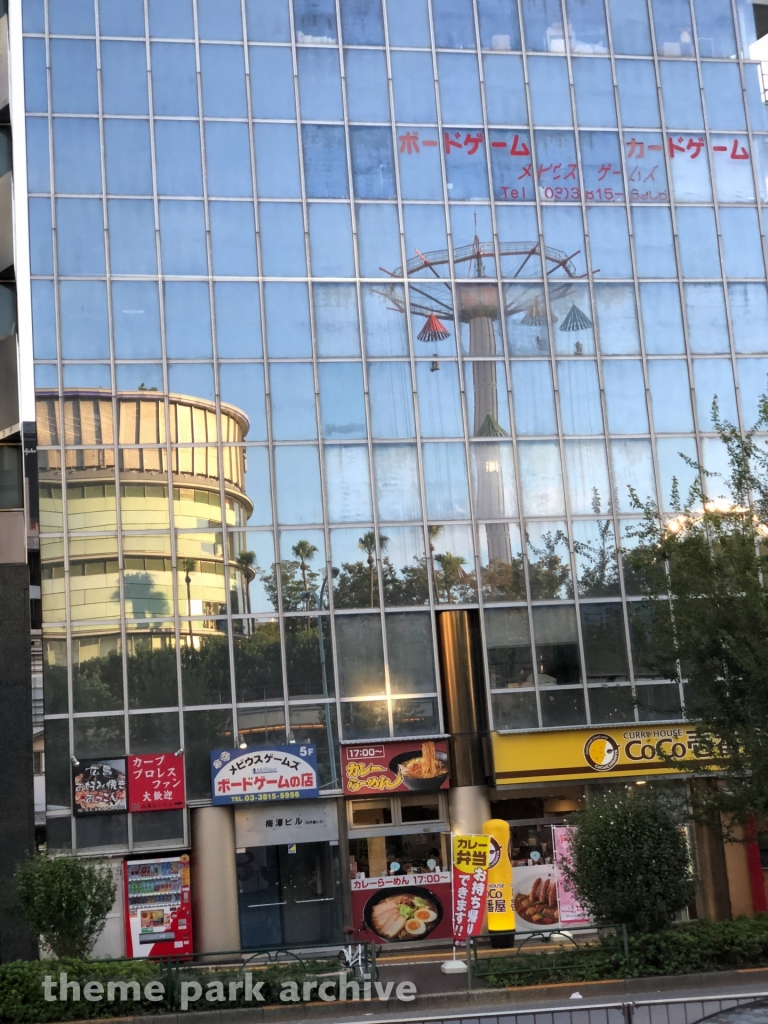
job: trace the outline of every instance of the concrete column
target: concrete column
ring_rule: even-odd
[[[449,789],[449,803],[451,826],[453,832],[464,834],[483,834],[483,823],[491,817],[491,810],[487,786],[463,786]]]
[[[221,952],[239,950],[240,945],[234,816],[234,808],[230,806],[210,806],[191,809],[192,843],[191,860],[194,940],[194,952]]]
[[[726,856],[722,840],[707,828],[696,824],[694,830],[696,857],[698,866],[697,911],[700,918],[717,921],[731,919],[732,912]],[[744,881],[747,888],[749,883],[745,872]],[[739,912],[746,912],[739,904]]]

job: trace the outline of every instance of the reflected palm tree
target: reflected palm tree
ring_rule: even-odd
[[[245,611],[249,616],[251,612],[250,595],[249,588],[250,584],[256,576],[256,570],[253,566],[256,559],[255,551],[241,551],[235,559],[235,563],[240,569],[244,578]]]
[[[374,590],[375,568],[376,540],[375,532],[372,530],[367,532],[358,540],[358,547],[367,554],[367,563],[369,568],[370,590],[370,607],[374,608]],[[382,552],[386,549],[389,539],[386,535],[379,534],[379,542]]]
[[[299,561],[299,567],[302,576],[303,588],[305,593],[309,591],[307,576],[309,568],[308,562],[311,562],[318,551],[318,548],[308,540],[299,540],[292,548],[292,553]],[[305,599],[306,611],[310,609],[309,596]]]
[[[448,603],[453,603],[452,596],[453,588],[467,580],[468,574],[462,567],[468,563],[465,558],[448,552],[434,556],[434,560],[440,567],[442,578],[442,583]]]

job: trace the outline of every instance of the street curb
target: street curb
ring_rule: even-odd
[[[694,974],[599,981],[572,982],[535,986],[478,989],[419,995],[409,1003],[395,999],[348,1002],[284,1004],[215,1010],[90,1019],[66,1024],[187,1024],[244,1024],[251,1021],[294,1022],[306,1020],[364,1016],[369,1014],[413,1017],[422,1012],[450,1007],[452,1017],[474,1007],[512,1007],[517,1003],[548,1002],[568,999],[572,993],[578,992],[587,999],[614,995],[619,998],[650,995],[683,989],[705,987],[709,982],[729,990],[756,985],[763,981],[768,985],[768,967]],[[579,1009],[579,1003],[574,1002],[573,1009]]]

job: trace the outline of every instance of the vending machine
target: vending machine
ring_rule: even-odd
[[[124,861],[126,940],[126,952],[129,957],[142,958],[151,956],[188,955],[193,952],[191,897],[190,882],[190,860],[188,854],[164,858]]]

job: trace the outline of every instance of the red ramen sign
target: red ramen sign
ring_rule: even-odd
[[[342,769],[344,794],[352,796],[406,792],[432,792],[449,787],[449,764],[447,740],[403,740],[392,742],[365,744],[342,744]]]

